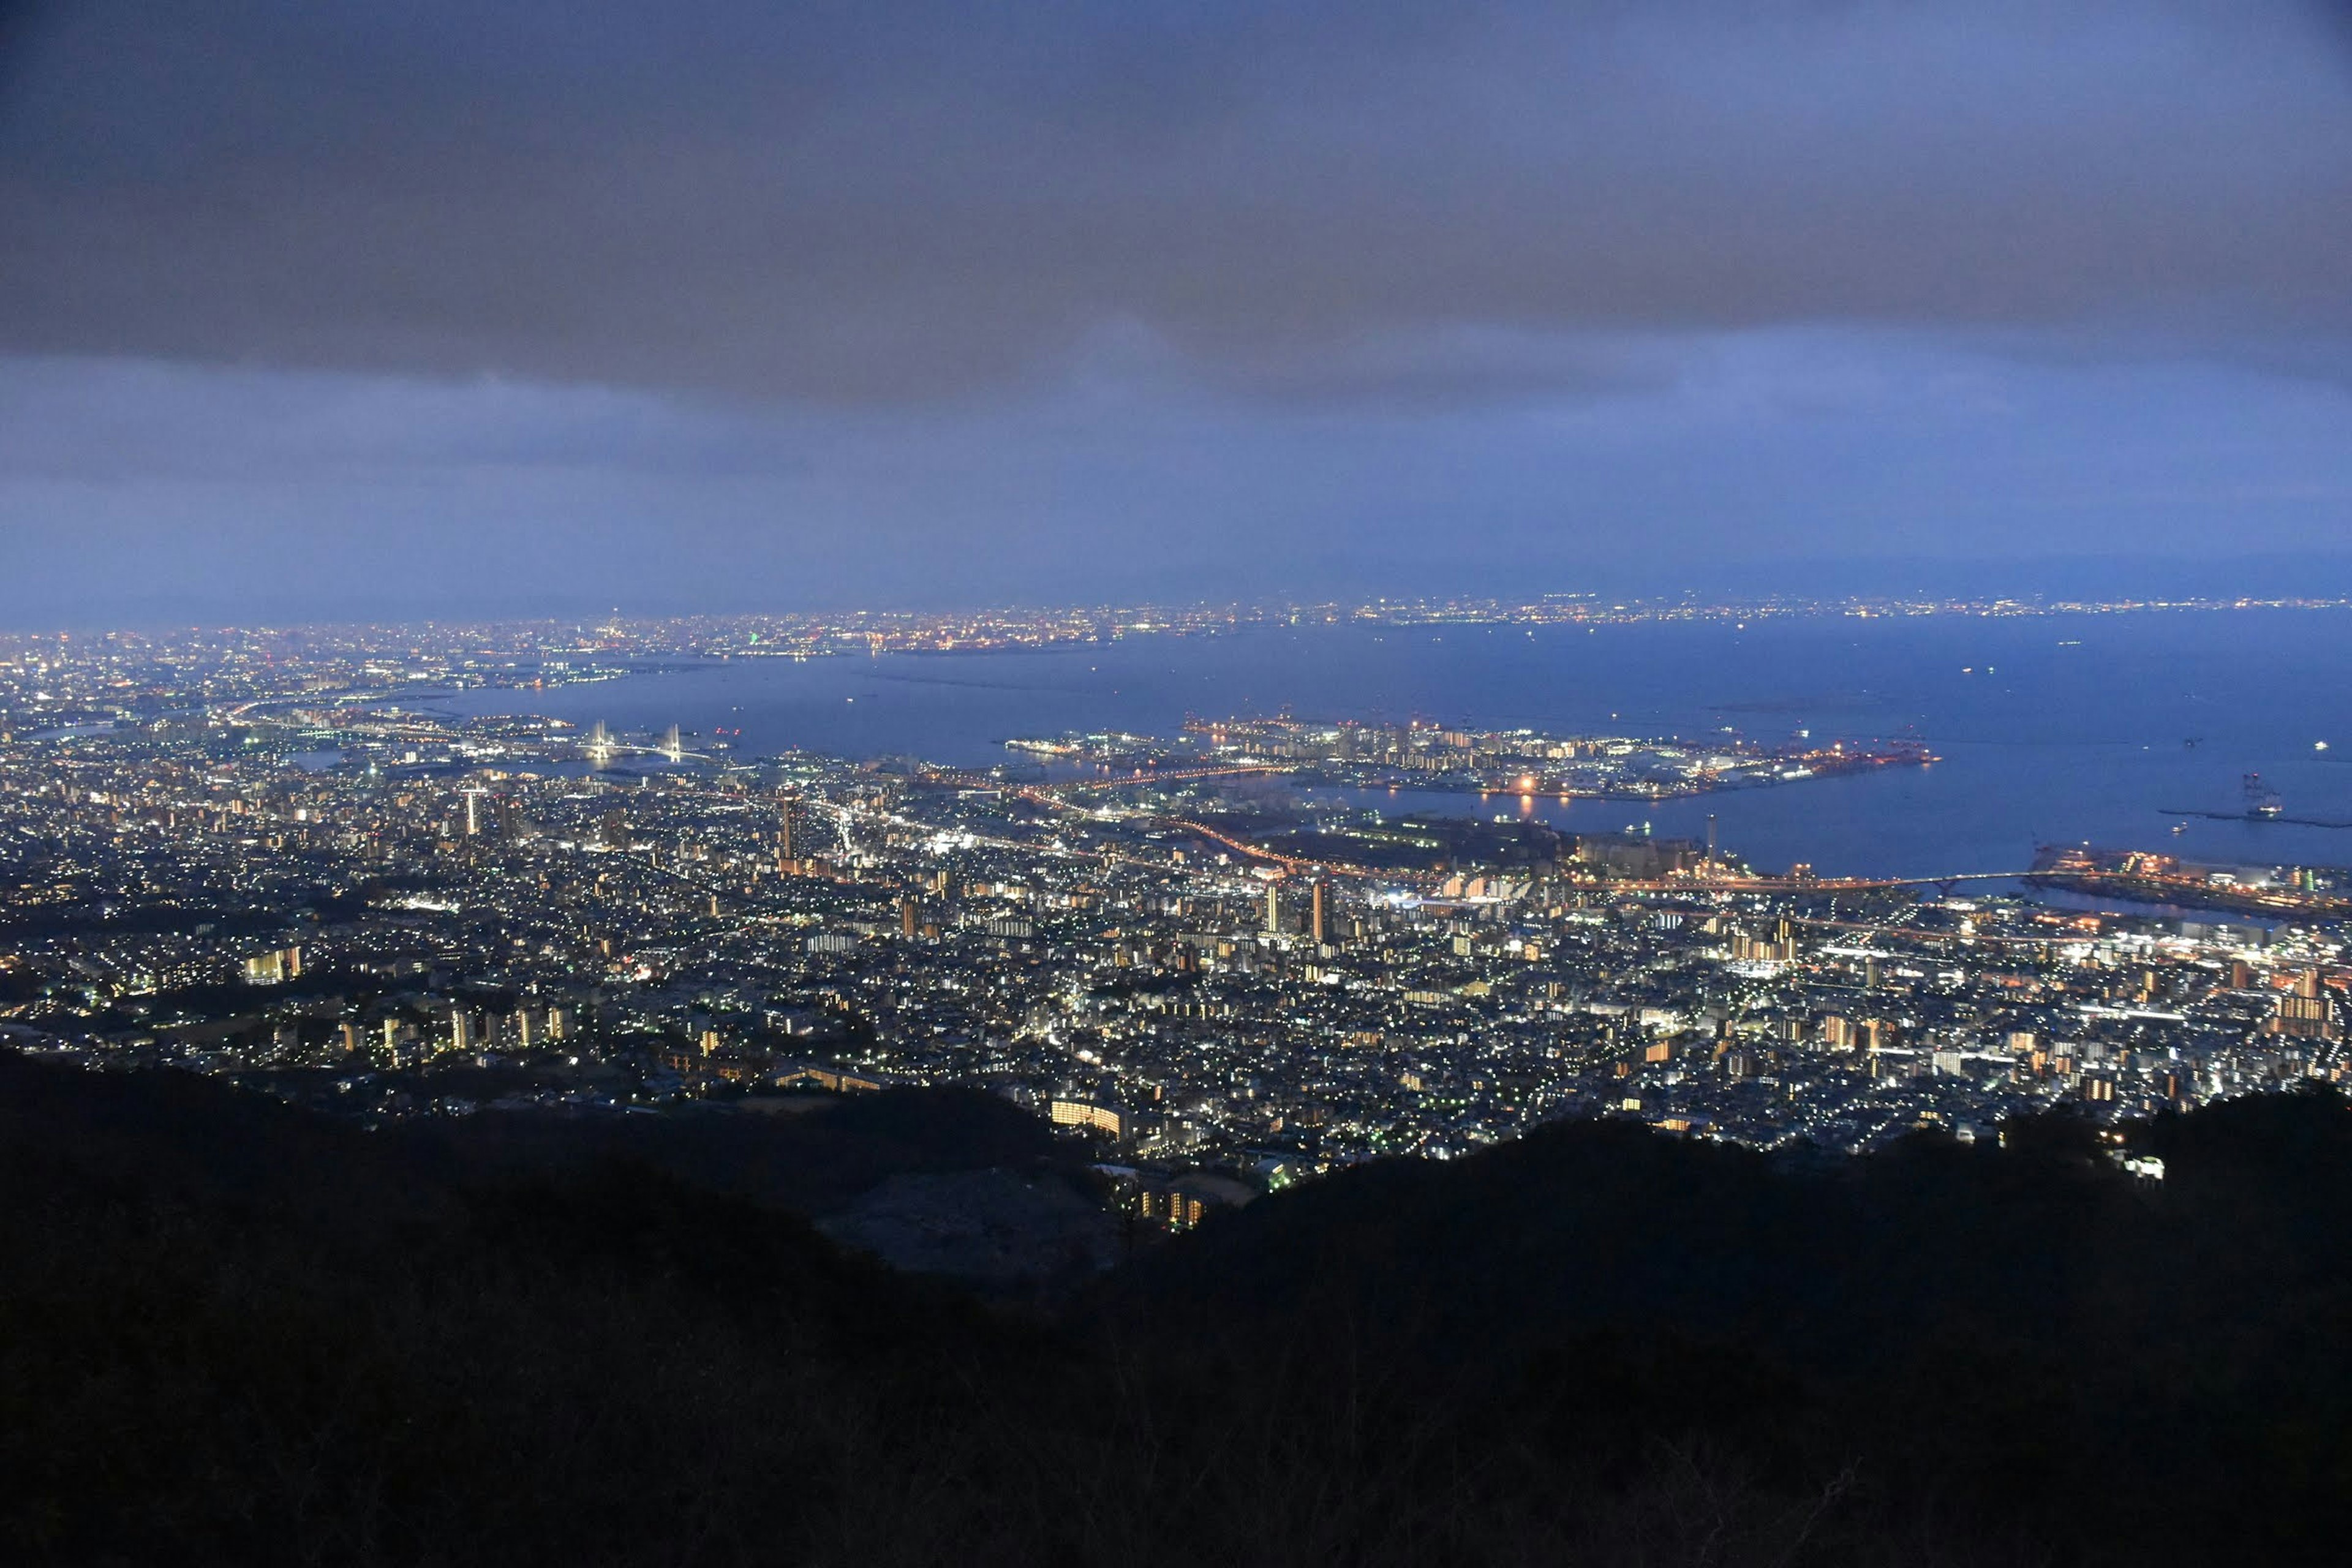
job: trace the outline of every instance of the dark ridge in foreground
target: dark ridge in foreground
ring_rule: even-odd
[[[21,1562],[882,1563],[2172,1563],[2335,1561],[2352,1520],[2351,1116],[2331,1091],[2242,1100],[2145,1129],[2166,1180],[2125,1174],[2088,1130],[2060,1120],[2012,1126],[2003,1150],[1919,1138],[1868,1161],[1814,1166],[1609,1124],[1560,1125],[1466,1162],[1374,1165],[1277,1195],[1130,1258],[1078,1296],[972,1292],[845,1251],[810,1220],[952,1180],[1084,1183],[1037,1129],[977,1096],[888,1096],[784,1117],[448,1127],[376,1135],[195,1079],[91,1075],[0,1056],[0,1551]]]

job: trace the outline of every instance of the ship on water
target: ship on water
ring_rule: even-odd
[[[2159,807],[2160,814],[2168,816],[2192,817],[2221,821],[2269,823],[2324,828],[2352,828],[2352,819],[2324,818],[2285,815],[2280,793],[2267,785],[2259,773],[2249,773],[2242,776],[2242,806],[2235,811],[2208,810],[2190,807]]]

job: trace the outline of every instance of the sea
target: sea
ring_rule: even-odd
[[[1712,814],[1722,847],[1766,872],[1806,862],[1821,873],[1921,877],[2023,870],[2044,844],[2150,848],[2214,864],[2352,865],[2352,830],[2189,814],[2243,812],[2251,773],[2290,816],[2352,823],[2352,609],[2252,608],[2034,615],[1811,616],[1652,621],[1591,627],[1295,622],[1184,635],[1153,633],[1035,651],[738,658],[540,690],[470,690],[437,701],[453,714],[534,713],[651,734],[672,725],[747,759],[796,749],[982,767],[1009,760],[1007,739],[1109,731],[1173,737],[1189,715],[1443,721],[1449,726],[1667,738],[1919,740],[1935,763],[1657,803],[1379,790],[1345,796],[1385,811],[1538,817],[1570,830],[1704,837]]]

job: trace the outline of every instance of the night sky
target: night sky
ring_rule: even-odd
[[[1830,587],[2352,584],[2352,8],[2319,0],[1559,0],[1539,4],[1101,0],[617,4],[605,0],[88,0],[0,10],[0,625],[298,618],[1376,592]]]

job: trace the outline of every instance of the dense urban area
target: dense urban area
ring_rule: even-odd
[[[1181,736],[1016,736],[1002,766],[982,772],[798,753],[740,757],[720,739],[436,713],[433,691],[597,678],[655,659],[863,645],[956,647],[1178,624],[1181,616],[1084,614],[869,620],[17,637],[0,653],[0,1032],[21,1050],[105,1067],[178,1066],[373,1123],[498,1108],[604,1117],[717,1106],[748,1115],[905,1082],[993,1089],[1087,1140],[1133,1209],[1177,1226],[1267,1188],[1385,1153],[1454,1157],[1553,1118],[1602,1116],[1786,1151],[1862,1152],[1923,1126],[1986,1138],[2013,1113],[2070,1103],[2102,1123],[2346,1073],[2347,901],[2340,874],[2302,868],[2200,868],[2146,852],[2061,856],[2023,879],[1913,883],[1751,872],[1730,846],[1630,835],[1580,836],[1475,810],[1476,791],[1654,798],[1723,788],[1791,787],[1839,769],[1929,763],[1926,748],[1480,733],[1434,724],[1202,719]],[[1463,792],[1460,815],[1395,813],[1358,798],[1399,777]],[[2191,911],[2062,907],[2037,894],[2053,887],[2161,897]],[[1358,787],[1338,803],[1302,796],[1300,781]]]

